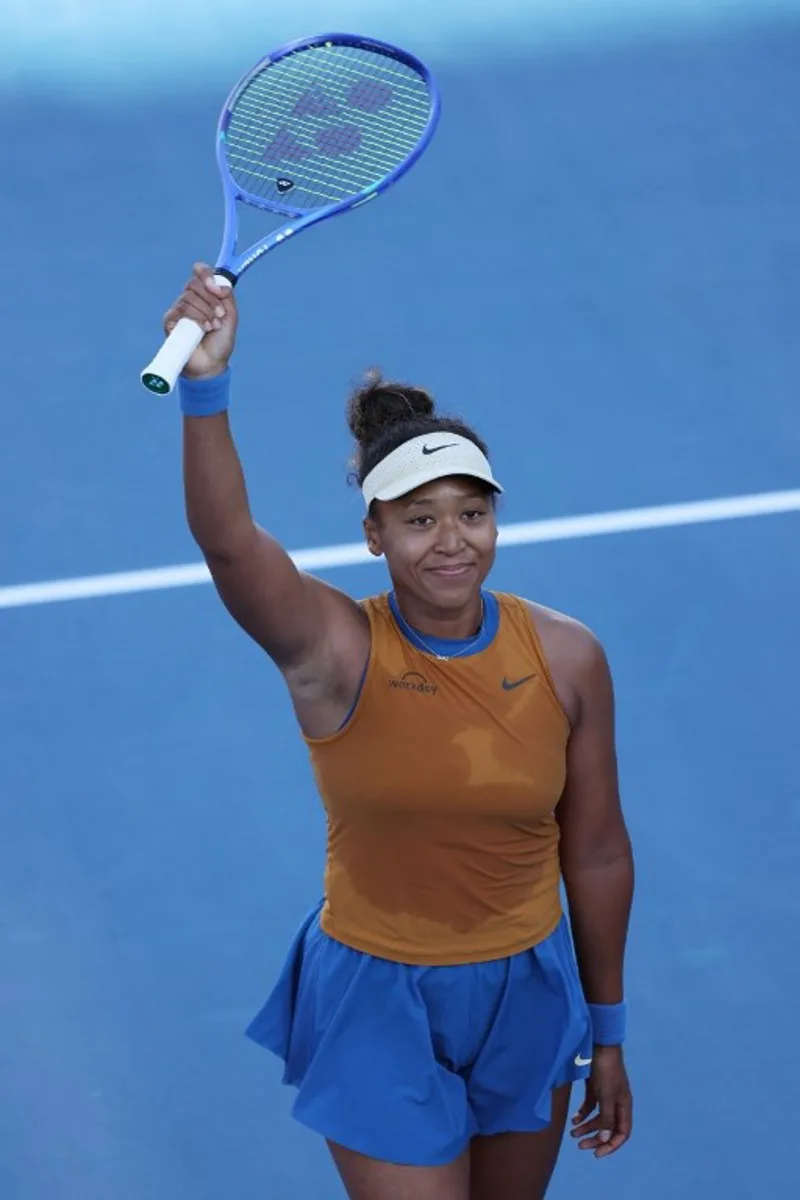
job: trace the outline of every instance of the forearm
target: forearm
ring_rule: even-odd
[[[617,1004],[624,999],[624,957],[633,891],[634,872],[630,845],[596,863],[577,866],[562,863],[562,870],[569,908],[571,925],[580,975],[587,1002],[594,1004]]]
[[[185,504],[188,525],[198,545],[207,557],[227,558],[235,554],[242,543],[252,536],[253,525],[241,463],[231,434],[227,411],[209,416],[183,416],[183,469]]]

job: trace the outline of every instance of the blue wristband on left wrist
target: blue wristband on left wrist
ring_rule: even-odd
[[[624,1044],[626,1034],[627,1012],[627,1006],[624,1001],[616,1005],[588,1004],[589,1011],[592,1023],[592,1034],[594,1046],[615,1046]]]
[[[182,413],[187,416],[197,417],[210,416],[226,411],[230,402],[230,382],[231,372],[229,366],[224,372],[211,378],[201,379],[193,379],[183,376],[179,376],[179,400]]]

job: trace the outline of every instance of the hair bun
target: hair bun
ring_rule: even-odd
[[[433,417],[435,410],[434,400],[426,391],[404,384],[385,380],[379,371],[375,370],[368,373],[363,384],[350,396],[347,409],[348,426],[353,436],[362,449],[384,434],[392,426],[407,423],[421,417]]]

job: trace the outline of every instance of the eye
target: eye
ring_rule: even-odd
[[[418,515],[411,518],[408,522],[408,524],[421,528],[427,527],[433,523],[433,518],[429,515]]]
[[[464,517],[469,521],[474,522],[487,515],[485,509],[469,509],[464,512]]]

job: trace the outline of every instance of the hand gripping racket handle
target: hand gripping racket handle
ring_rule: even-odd
[[[141,373],[141,381],[148,390],[160,395],[165,395],[171,393],[180,374],[204,336],[205,332],[200,325],[190,318],[181,318],[168,336],[151,362]],[[214,283],[221,287],[232,287],[230,278],[218,274],[214,276]]]

